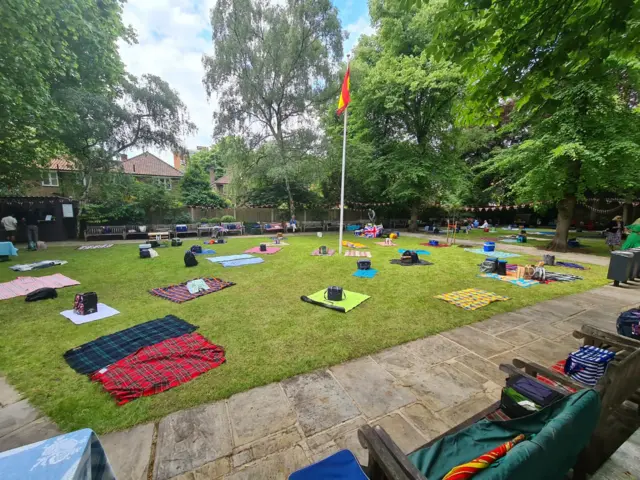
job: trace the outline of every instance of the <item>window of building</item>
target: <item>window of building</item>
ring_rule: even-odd
[[[171,179],[167,178],[160,178],[156,180],[168,190],[171,190],[172,188],[172,183]]]
[[[56,187],[59,186],[58,172],[56,171],[48,171],[43,174],[42,186],[52,187]]]

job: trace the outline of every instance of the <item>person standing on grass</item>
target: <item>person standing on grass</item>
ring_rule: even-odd
[[[37,246],[38,238],[38,227],[39,213],[36,209],[35,211],[29,210],[23,219],[24,223],[26,224],[28,241],[29,246],[34,248]]]
[[[612,219],[606,231],[606,243],[609,247],[610,251],[613,251],[622,244],[622,234],[624,230],[624,225],[622,221],[622,217],[619,215]]]
[[[7,240],[15,244],[16,237],[16,233],[18,222],[16,218],[10,213],[1,219],[0,222],[5,230],[7,236]]]

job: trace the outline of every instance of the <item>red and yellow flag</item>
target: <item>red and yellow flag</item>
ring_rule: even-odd
[[[347,107],[350,102],[350,67],[348,66],[343,82],[340,96],[338,104],[337,115],[341,115],[345,111]]]

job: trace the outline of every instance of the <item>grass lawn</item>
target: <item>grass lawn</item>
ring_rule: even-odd
[[[580,243],[586,248],[570,249],[569,252],[591,254],[599,256],[609,257],[610,253],[609,248],[606,244],[604,238],[600,236],[599,232],[594,231],[590,232],[586,231],[578,233],[574,231],[570,231],[569,238],[578,238]],[[472,229],[470,233],[466,234],[462,232],[456,236],[456,242],[467,240],[480,241],[483,237],[492,238],[509,235],[515,235],[519,232],[515,230],[509,231],[498,227],[497,232],[485,232],[481,229]],[[528,228],[529,236],[534,238],[529,238],[526,246],[530,246],[544,248],[551,241],[553,237],[549,235],[547,240],[544,235],[536,235],[535,232],[554,232],[554,230],[546,228],[537,229],[535,228]],[[440,236],[446,238],[446,229],[445,234]]]
[[[371,247],[373,266],[380,272],[373,280],[351,277],[356,268],[356,257],[311,257],[310,252],[322,244],[336,248],[337,234],[323,238],[289,235],[289,245],[277,254],[266,256],[263,264],[226,269],[201,258],[198,266],[187,269],[183,263],[183,251],[197,240],[185,240],[183,248],[158,248],[159,258],[139,260],[137,244],[121,244],[109,249],[80,251],[70,247],[52,247],[42,252],[20,252],[19,263],[48,259],[68,260],[68,265],[20,274],[10,271],[7,263],[0,264],[0,281],[9,281],[20,275],[42,276],[59,272],[81,282],[80,286],[58,289],[59,298],[27,304],[22,297],[0,302],[0,325],[3,331],[0,346],[0,370],[21,393],[67,431],[89,426],[99,433],[122,429],[165,416],[175,411],[228,397],[234,393],[369,354],[394,345],[470,323],[544,300],[605,285],[605,268],[596,266],[584,272],[557,267],[553,270],[581,274],[586,280],[525,288],[476,276],[483,257],[457,248],[432,249],[428,259],[436,265],[410,268],[389,264],[389,259],[398,257],[397,249],[375,246],[372,240],[360,240]],[[178,388],[119,407],[101,387],[69,368],[62,356],[65,351],[93,339],[170,313],[200,326],[199,333],[227,350],[227,363]],[[238,285],[179,305],[149,294],[147,290],[203,276],[216,276]],[[96,290],[100,301],[120,311],[120,315],[77,327],[58,313],[71,308],[75,293]],[[353,311],[343,314],[302,302],[299,296],[313,293],[330,285],[339,285],[349,290],[367,294],[372,297]],[[466,311],[433,297],[438,294],[473,287],[484,289],[512,298],[475,311]],[[211,246],[221,254],[236,254],[260,243],[257,238],[232,238],[227,244]],[[402,247],[418,248],[419,239],[404,237],[395,241]],[[534,258],[525,256],[508,259],[516,263],[530,263]]]

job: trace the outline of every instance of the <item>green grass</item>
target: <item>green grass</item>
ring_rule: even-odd
[[[568,238],[579,238],[580,243],[586,246],[585,248],[575,249],[570,249],[569,252],[589,254],[600,256],[609,257],[610,253],[609,249],[605,242],[605,239],[599,235],[599,232],[588,232],[586,231],[578,233],[571,231]],[[462,242],[466,239],[476,241],[481,241],[483,237],[492,238],[509,235],[516,235],[519,231],[508,231],[498,227],[497,232],[485,232],[481,229],[472,229],[469,234],[459,233],[456,237],[456,242]],[[544,240],[533,239],[529,238],[526,246],[545,248],[553,237],[549,236],[549,238]],[[544,238],[544,236],[534,234],[538,231],[543,232],[553,232],[553,230],[546,228],[537,229],[535,228],[528,228],[529,236],[540,238]]]
[[[43,252],[20,252],[19,263],[48,259],[68,260],[68,265],[22,274],[40,276],[58,272],[81,282],[81,286],[59,289],[59,298],[28,304],[21,297],[0,302],[0,370],[24,396],[67,431],[89,426],[99,433],[122,429],[165,416],[175,411],[228,397],[234,393],[369,354],[391,346],[487,318],[501,312],[514,310],[543,300],[587,290],[606,283],[604,267],[594,267],[584,273],[585,281],[537,286],[527,289],[476,276],[483,257],[457,248],[432,249],[432,266],[407,268],[388,264],[388,260],[398,256],[397,249],[379,247],[370,240],[361,240],[371,246],[373,266],[381,272],[373,280],[351,277],[357,266],[355,257],[310,257],[310,251],[322,244],[336,247],[337,235],[322,238],[289,235],[289,245],[276,255],[266,256],[264,264],[226,269],[200,258],[199,266],[188,269],[183,266],[183,251],[197,240],[186,240],[183,248],[159,248],[159,259],[139,260],[137,245],[128,244],[102,250],[78,251],[71,247],[53,247]],[[200,326],[198,331],[213,342],[226,347],[227,363],[178,388],[119,407],[99,385],[76,373],[63,361],[63,352],[87,341],[170,313]],[[201,276],[215,276],[238,283],[230,288],[180,305],[150,295],[147,290]],[[341,285],[346,289],[371,295],[370,299],[347,315],[302,302],[299,296],[315,292],[329,285]],[[100,301],[120,310],[120,315],[77,327],[58,313],[71,307],[75,293],[96,290]],[[508,302],[499,302],[470,313],[437,299],[433,295],[472,287],[480,288],[511,297]],[[243,238],[212,247],[222,254],[239,253],[260,242],[255,238]],[[0,268],[0,281],[8,281],[18,276],[3,264]],[[404,237],[396,241],[403,247],[418,247],[419,239]],[[524,256],[511,259],[520,263],[532,262],[532,258]]]

